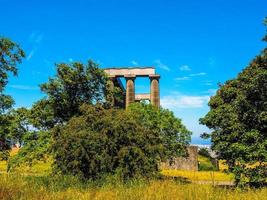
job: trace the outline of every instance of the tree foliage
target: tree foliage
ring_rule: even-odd
[[[9,153],[5,150],[8,150],[10,146],[10,141],[8,141],[6,136],[7,136],[9,128],[10,123],[11,125],[10,119],[8,115],[6,115],[7,110],[11,108],[14,103],[13,99],[8,95],[3,94],[6,85],[7,85],[8,81],[8,77],[9,73],[13,73],[13,75],[17,75],[17,64],[21,62],[25,55],[23,51],[19,46],[19,45],[8,39],[9,38],[0,37],[0,157],[6,159],[7,159]]]
[[[7,38],[0,37],[0,91],[2,92],[8,81],[8,73],[10,72],[14,74],[12,75],[17,75],[17,70],[18,72],[17,65],[19,63],[21,63],[23,57],[24,58],[25,56],[24,51],[20,48],[18,44],[15,43]]]
[[[8,115],[10,117],[9,132],[7,138],[14,143],[19,144],[20,149],[16,155],[14,155],[8,159],[8,163],[7,172],[15,168],[25,164],[31,166],[38,161],[46,162],[51,156],[51,128],[47,128],[52,124],[48,122],[54,118],[50,114],[50,110],[47,111],[40,100],[31,109],[21,108],[16,109],[9,112]],[[44,110],[40,111],[41,107]],[[48,117],[45,119],[43,118]],[[40,114],[40,116],[37,115]]]
[[[23,143],[23,136],[29,132],[32,127],[30,121],[30,114],[29,110],[23,107],[20,108],[11,110],[8,114],[7,112],[7,114],[10,120],[9,128],[7,138],[11,140],[13,142],[11,143],[18,144],[20,148]]]
[[[170,159],[175,156],[186,156],[186,145],[188,145],[191,140],[191,132],[187,130],[185,126],[182,123],[181,119],[175,117],[173,113],[166,109],[161,108],[159,109],[155,107],[150,104],[140,103],[134,103],[129,106],[129,112],[132,112],[135,117],[138,121],[138,123],[142,124],[146,127],[152,131],[161,138],[164,150],[164,154],[166,159]]]
[[[38,130],[33,130],[28,132],[22,137],[23,141],[23,147],[19,150],[17,154],[9,158],[8,162],[7,171],[10,171],[17,167],[21,166],[22,165],[32,166],[34,164],[39,161],[47,162],[48,160],[51,156],[51,133],[48,131],[41,130],[37,131]]]
[[[56,128],[53,133],[53,150],[55,171],[65,174],[78,175],[83,178],[99,178],[108,174],[117,174],[124,179],[142,176],[143,177],[149,177],[157,174],[158,170],[158,165],[160,161],[168,156],[170,157],[170,152],[167,151],[167,147],[171,148],[175,146],[177,152],[181,152],[181,145],[174,145],[174,143],[181,143],[177,139],[182,129],[166,130],[157,133],[157,127],[154,129],[147,125],[155,122],[149,117],[143,119],[144,123],[140,123],[139,117],[142,112],[149,112],[156,115],[164,121],[166,125],[170,118],[174,118],[172,114],[168,115],[168,111],[161,109],[166,114],[160,115],[153,107],[146,105],[142,105],[143,110],[136,112],[136,110],[106,109],[100,106],[96,106],[84,105],[81,109],[82,115],[71,119],[65,126],[61,126]],[[171,131],[176,131],[176,137],[169,138],[169,136],[175,134]],[[179,127],[186,130],[181,124]],[[184,144],[189,141],[183,141]],[[177,119],[177,123],[181,122]],[[176,156],[176,153],[171,156]]]
[[[215,96],[212,97],[209,102],[210,110],[206,116],[200,120],[201,123],[208,126],[212,130],[211,134],[212,148],[219,153],[219,158],[225,160],[229,167],[229,170],[235,174],[236,184],[243,185],[246,181],[257,186],[266,182],[267,172],[267,49],[264,49],[261,55],[257,56],[236,78],[228,81],[225,84],[221,85]]]
[[[57,64],[57,72],[56,77],[50,78],[48,82],[41,85],[41,90],[48,95],[46,96],[47,103],[44,99],[39,105],[47,106],[48,103],[51,108],[55,119],[53,119],[59,123],[68,121],[71,117],[76,116],[80,114],[79,108],[83,103],[92,104],[99,102],[103,102],[105,96],[106,90],[106,86],[107,78],[103,70],[99,69],[97,64],[90,60],[89,60],[87,64],[83,64],[78,62],[75,62],[68,64],[65,63]]]
[[[22,163],[30,165],[37,160],[46,160],[46,159],[50,153],[51,139],[51,131],[55,125],[62,126],[70,119],[74,116],[78,116],[81,114],[79,107],[84,103],[92,105],[101,103],[103,106],[107,107],[108,103],[105,97],[111,94],[106,86],[107,86],[107,78],[103,70],[99,69],[97,65],[92,61],[88,61],[87,65],[78,62],[74,62],[69,64],[62,63],[57,65],[57,73],[55,77],[50,78],[48,82],[41,85],[42,91],[46,93],[46,97],[34,103],[32,107],[24,118],[20,115],[14,115],[23,110],[20,109],[11,113],[12,118],[14,123],[13,124],[12,132],[12,136],[20,137],[19,139],[23,142],[23,146],[17,155],[9,161],[9,171]],[[25,130],[26,126],[21,126],[21,124],[25,124],[26,120],[31,127],[31,131],[28,131],[27,134],[20,134]]]

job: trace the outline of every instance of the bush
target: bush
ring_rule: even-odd
[[[66,175],[73,175],[78,176],[83,179],[99,179],[109,174],[113,175],[115,174],[124,180],[132,178],[147,177],[151,177],[158,174],[158,163],[166,156],[167,152],[165,146],[166,139],[160,132],[154,131],[149,127],[139,122],[135,112],[122,110],[110,109],[106,110],[99,106],[83,105],[81,109],[82,115],[71,119],[64,127],[56,127],[53,133],[53,142],[52,147],[54,158],[54,172]],[[174,145],[174,141],[168,143]],[[181,152],[180,148],[177,148],[177,151]],[[177,131],[176,135],[179,135]]]

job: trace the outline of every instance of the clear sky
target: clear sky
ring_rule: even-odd
[[[155,66],[157,71],[160,75],[161,105],[174,111],[175,115],[180,118],[193,133],[192,143],[206,143],[198,137],[206,128],[198,124],[198,119],[210,110],[207,105],[209,98],[217,90],[217,83],[222,83],[229,79],[234,78],[263,48],[265,44],[261,40],[265,33],[263,21],[267,14],[267,0],[145,0],[51,0],[40,1],[34,0],[0,0],[0,35],[8,37],[21,45],[28,56],[19,67],[19,76],[11,78],[6,92],[14,97],[17,107],[24,106],[28,107],[45,95],[40,92],[38,85],[47,81],[49,76],[55,75],[54,63],[77,61],[85,62],[89,59],[93,59],[100,64],[101,68],[116,66]],[[149,80],[136,80],[136,92],[149,92]]]

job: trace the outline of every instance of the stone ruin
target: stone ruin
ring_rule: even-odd
[[[110,80],[111,86],[112,87],[116,86],[121,88],[125,95],[125,105],[126,109],[131,103],[138,101],[144,100],[148,100],[152,103],[151,104],[157,107],[161,106],[160,105],[160,101],[159,84],[160,75],[156,74],[155,72],[155,68],[153,67],[138,67],[140,68],[134,67],[136,68],[108,68],[104,70],[107,73]],[[135,79],[138,77],[148,77],[150,80],[150,93],[148,94],[136,94],[135,91]],[[120,79],[121,78],[125,78],[126,80],[126,90],[124,87]],[[114,105],[117,102],[113,102]]]
[[[172,163],[168,162],[161,163],[161,169],[170,169],[185,170],[194,171],[198,171],[198,147],[196,146],[188,146],[187,149],[188,156],[186,157],[178,157],[174,159]]]

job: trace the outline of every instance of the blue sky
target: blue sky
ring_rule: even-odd
[[[47,81],[49,76],[55,75],[54,63],[77,61],[85,62],[90,58],[99,63],[102,68],[116,66],[155,66],[157,71],[160,75],[161,105],[174,111],[175,115],[180,118],[193,133],[192,143],[207,143],[198,137],[206,128],[198,124],[198,119],[210,110],[207,105],[209,98],[217,90],[217,83],[222,83],[228,79],[234,78],[263,48],[265,44],[260,40],[266,32],[262,22],[267,13],[267,0],[261,0],[150,0],[87,0],[63,1],[50,0],[42,1],[24,0],[0,0],[1,13],[0,35],[8,37],[20,44],[28,56],[19,67],[19,77],[11,77],[6,92],[14,97],[17,107],[23,106],[30,107],[33,103],[45,95],[40,92],[38,85]],[[137,92],[149,92],[149,80],[141,79],[136,81]]]

